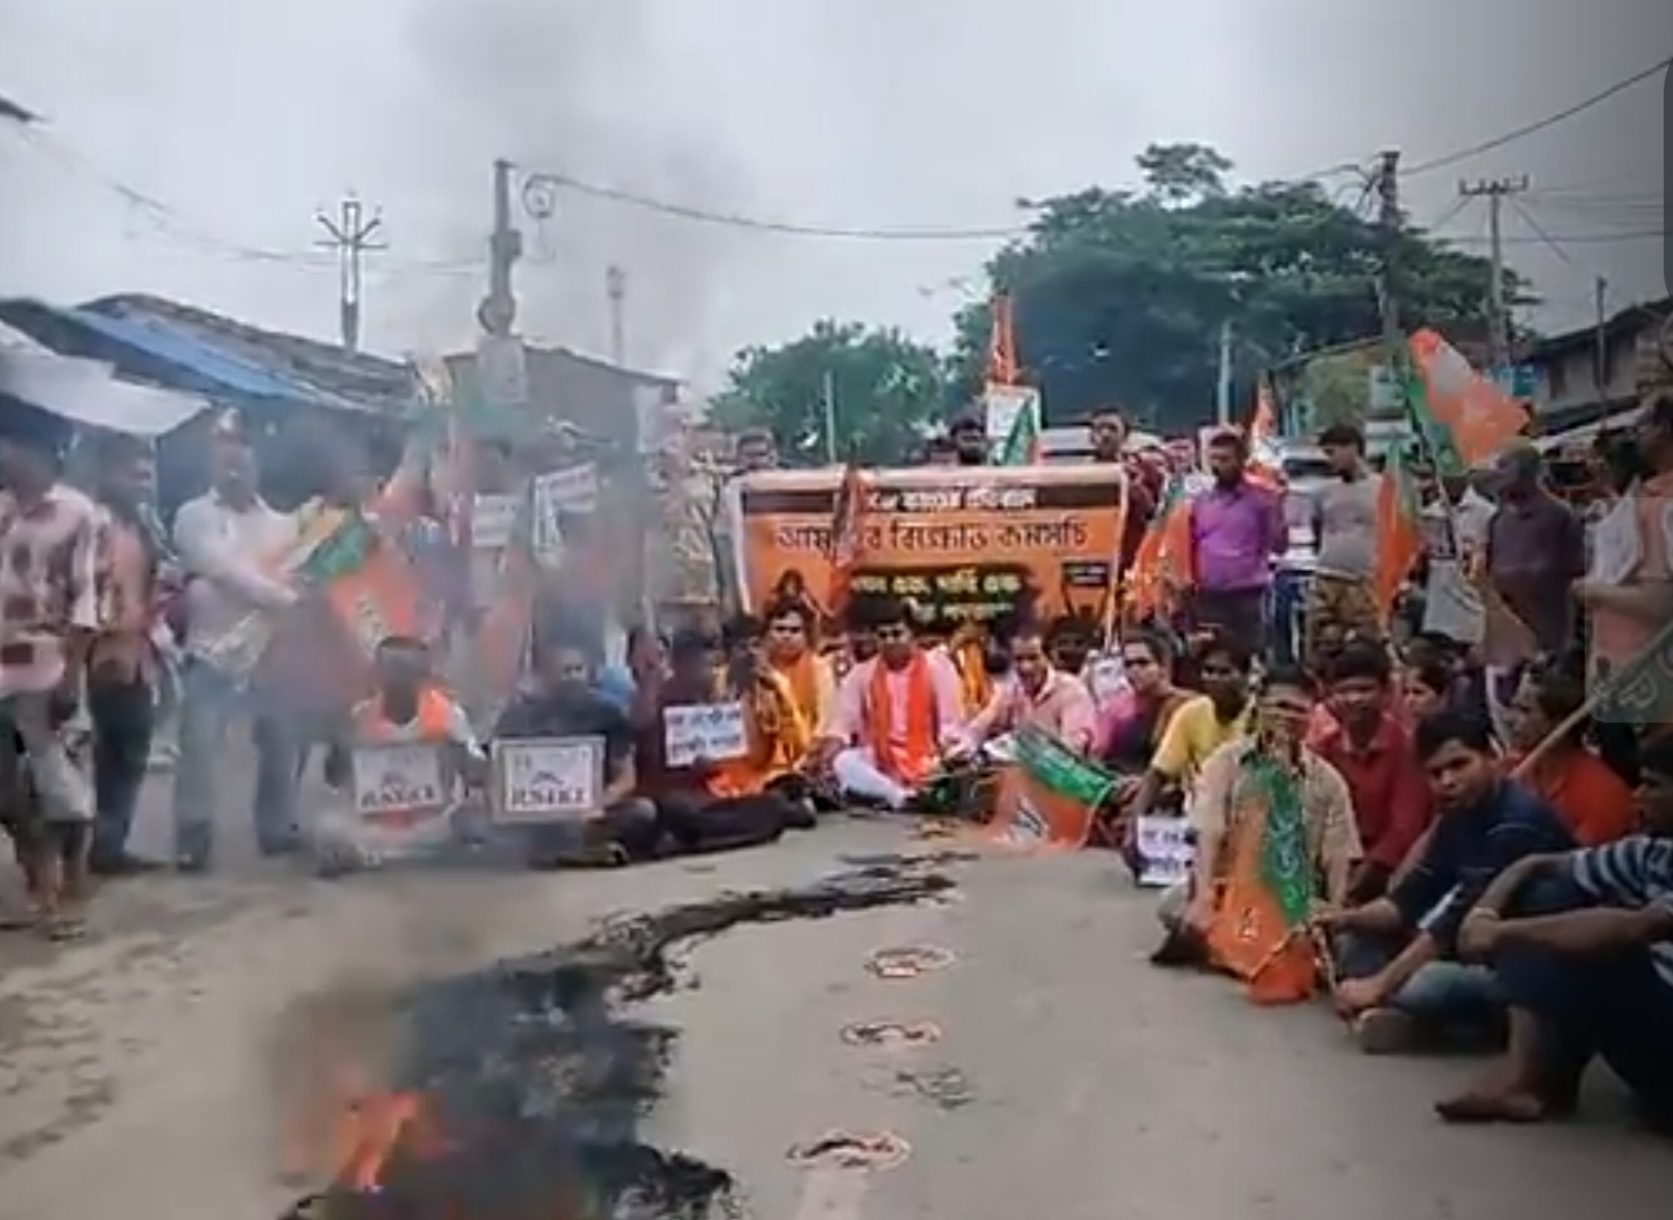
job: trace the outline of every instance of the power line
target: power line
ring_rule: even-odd
[[[524,200],[532,213],[549,207],[542,194],[555,188],[693,222],[795,237],[854,240],[935,242],[992,240],[1025,235],[1030,226],[1014,225],[964,228],[928,226],[868,227],[848,227],[764,219],[737,212],[711,210],[667,201],[616,187],[586,182],[567,175],[543,170],[525,175]]]
[[[1564,234],[1549,238],[1508,236],[1502,239],[1505,245],[1542,243],[1548,240],[1568,244],[1607,244],[1619,242],[1642,241],[1666,238],[1666,232],[1662,229],[1631,232],[1619,232]],[[1477,236],[1445,239],[1460,244],[1483,244],[1487,239]]]
[[[891,242],[969,242],[1003,240],[1028,235],[1032,226],[1023,224],[976,226],[848,226],[787,221],[684,204],[551,171],[536,171],[525,177],[525,206],[551,211],[550,194],[558,189],[691,222],[798,238]],[[21,136],[110,189],[174,236],[240,260],[317,267],[331,267],[332,261],[313,254],[250,246],[224,240],[202,226],[190,223],[171,205],[106,174],[59,141],[47,141],[37,132],[23,131]],[[1493,150],[1560,123],[1602,103],[1673,65],[1673,56],[1650,68],[1632,75],[1571,106],[1493,138],[1402,170],[1403,177],[1435,171]],[[481,258],[401,262],[386,268],[390,273],[423,272],[462,274],[481,270]],[[1571,235],[1561,240],[1584,243],[1638,240],[1663,236],[1660,230],[1637,232]],[[1341,162],[1294,181],[1308,181],[1349,173],[1360,175],[1362,186],[1372,181],[1361,165]]]
[[[1573,269],[1595,277],[1595,273],[1580,265],[1567,251],[1559,240],[1548,233],[1527,207],[1519,200],[1512,197],[1509,202],[1518,215],[1534,234],[1537,240],[1562,261]]]
[[[1653,66],[1614,83],[1596,94],[1545,117],[1471,146],[1419,163],[1404,172],[1408,177],[1450,167],[1497,149],[1564,122],[1628,90],[1673,66],[1673,56],[1669,56]]]

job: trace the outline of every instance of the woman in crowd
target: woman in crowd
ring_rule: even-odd
[[[1560,814],[1581,846],[1595,846],[1618,839],[1633,831],[1636,819],[1632,788],[1586,745],[1587,719],[1575,719],[1587,700],[1582,676],[1554,663],[1529,668],[1521,680],[1508,711],[1508,769]],[[1524,767],[1523,759],[1537,751]]]

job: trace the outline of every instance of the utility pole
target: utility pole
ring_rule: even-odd
[[[487,294],[478,309],[478,321],[485,334],[508,339],[513,333],[517,310],[512,281],[513,267],[523,253],[521,233],[512,224],[511,197],[512,163],[500,158],[493,165],[493,228],[489,240],[489,285]]]
[[[1609,379],[1607,322],[1608,280],[1599,275],[1595,280],[1594,293],[1595,312],[1594,327],[1594,385],[1598,403],[1606,402],[1609,398],[1607,384]]]
[[[1508,369],[1511,363],[1509,310],[1504,291],[1502,216],[1504,200],[1527,191],[1530,182],[1526,176],[1515,178],[1499,178],[1472,183],[1460,182],[1459,193],[1463,198],[1485,198],[1488,202],[1492,276],[1489,295],[1490,346],[1495,370]]]
[[[381,215],[367,216],[360,201],[351,195],[341,201],[336,218],[321,211],[315,219],[328,236],[316,244],[338,253],[340,276],[340,334],[343,347],[352,352],[359,349],[362,290],[362,261],[366,253],[387,248],[385,244],[374,239],[382,227]]]
[[[528,384],[525,352],[515,333],[517,309],[512,280],[513,267],[522,254],[522,235],[512,224],[511,195],[512,163],[500,158],[493,165],[493,227],[489,237],[489,281],[487,293],[478,307],[477,318],[482,332],[476,355],[478,390],[490,401],[500,406],[523,407],[528,402]]]
[[[612,264],[606,270],[605,278],[610,315],[610,346],[612,362],[619,368],[626,368],[627,362],[625,323],[626,275],[620,266]]]
[[[1233,343],[1234,337],[1232,320],[1228,317],[1222,321],[1219,331],[1216,400],[1216,422],[1220,428],[1230,427],[1232,420]]]
[[[1400,154],[1399,150],[1386,150],[1380,154],[1375,183],[1380,203],[1378,224],[1382,239],[1382,263],[1379,287],[1379,298],[1384,345],[1391,357],[1402,348],[1404,339],[1399,314],[1398,245],[1402,223],[1398,177]]]
[[[839,458],[837,431],[837,398],[835,377],[833,370],[827,368],[822,375],[822,412],[827,465],[836,466]]]

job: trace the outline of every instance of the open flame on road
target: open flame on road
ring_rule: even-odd
[[[308,1145],[323,1148],[329,1185],[293,1207],[282,1220],[712,1220],[741,1214],[731,1174],[685,1154],[661,1151],[639,1139],[640,1120],[661,1095],[676,1033],[667,1027],[625,1020],[615,1009],[672,987],[675,978],[666,953],[677,942],[716,934],[740,923],[823,917],[840,911],[916,902],[945,893],[954,883],[940,874],[873,865],[799,889],[735,893],[609,924],[581,942],[453,979],[417,985],[394,1006],[393,1054],[384,1080],[354,1060],[342,1041],[310,1048],[326,1062],[311,1065],[332,1100],[314,1096],[292,1120],[287,1160],[303,1169]]]

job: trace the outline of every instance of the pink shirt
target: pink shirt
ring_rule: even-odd
[[[875,668],[881,661],[873,658],[856,665],[843,679],[838,689],[829,735],[849,744],[870,742],[869,693]],[[960,676],[952,661],[940,652],[926,652],[936,720],[934,736],[942,749],[951,749],[962,743],[961,711],[963,696]],[[906,672],[885,673],[886,688],[892,703],[890,721],[895,734],[894,746],[904,751],[909,745],[906,733],[908,682]]]
[[[966,735],[973,745],[1028,725],[1044,730],[1078,754],[1089,750],[1095,735],[1096,712],[1091,693],[1080,679],[1051,669],[1037,694],[1029,695],[1016,680],[1006,682],[989,703],[967,726]]]

